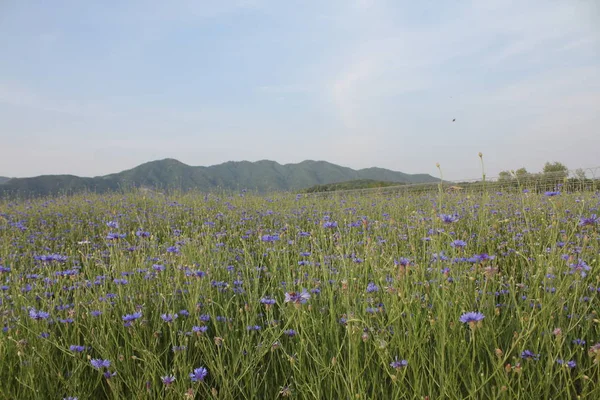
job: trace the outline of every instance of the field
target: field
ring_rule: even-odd
[[[513,192],[331,195],[324,197],[276,193],[271,198],[242,193],[231,196],[183,194],[165,196],[139,193],[77,196],[52,199],[0,203],[0,360],[0,399],[239,399],[288,397],[302,399],[501,399],[600,398],[600,289],[599,193]]]

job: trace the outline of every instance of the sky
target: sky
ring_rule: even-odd
[[[0,0],[0,176],[21,177],[51,174],[94,176],[118,172],[152,160],[174,158],[190,165],[212,165],[230,161],[270,159],[284,164],[307,160],[324,160],[353,168],[381,167],[408,173],[428,173],[439,177],[438,162],[445,180],[473,179],[483,175],[478,153],[482,151],[485,171],[490,178],[502,171],[525,167],[531,172],[540,171],[546,161],[560,161],[570,169],[600,167],[600,3],[596,0],[471,0],[388,0],[155,0],[55,1]]]

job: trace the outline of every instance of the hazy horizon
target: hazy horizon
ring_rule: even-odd
[[[23,177],[52,174],[96,176],[119,172],[149,161],[172,158],[193,166],[208,166],[230,161],[272,160],[284,164],[319,159],[355,169],[378,167],[411,174],[424,173],[439,176],[436,163],[440,163],[446,180],[469,179],[481,176],[478,152],[483,152],[487,176],[496,176],[499,171],[524,167],[533,173],[541,170],[545,161],[560,161],[571,169],[600,166],[597,155],[600,142],[600,4],[592,0],[572,2],[534,0],[529,2],[501,1],[420,2],[364,0],[301,1],[247,0],[216,2],[183,0],[170,2],[132,0],[119,2],[85,3],[61,0],[50,3],[38,1],[0,3],[0,49],[4,57],[0,67],[0,176]]]

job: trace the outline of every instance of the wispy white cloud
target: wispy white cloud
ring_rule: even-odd
[[[302,93],[306,93],[310,92],[314,90],[310,85],[304,84],[290,84],[288,85],[267,85],[259,86],[257,90],[260,92],[274,94],[287,94]]]
[[[0,104],[5,104],[18,107],[22,107],[45,111],[78,116],[105,117],[112,117],[120,115],[122,113],[108,109],[103,105],[99,104],[94,104],[82,101],[60,99],[53,96],[46,96],[19,84],[11,82],[0,82]]]

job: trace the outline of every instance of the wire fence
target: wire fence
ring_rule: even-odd
[[[508,175],[477,179],[467,179],[451,181],[445,180],[437,182],[412,184],[401,184],[390,186],[370,188],[338,190],[334,191],[306,193],[311,196],[323,196],[344,194],[354,195],[378,193],[383,194],[415,193],[437,191],[443,191],[448,193],[479,192],[483,191],[506,192],[526,191],[539,193],[564,191],[571,192],[596,191],[600,190],[600,165],[599,167],[583,168],[558,172],[540,173],[527,173],[519,174],[512,172]]]

